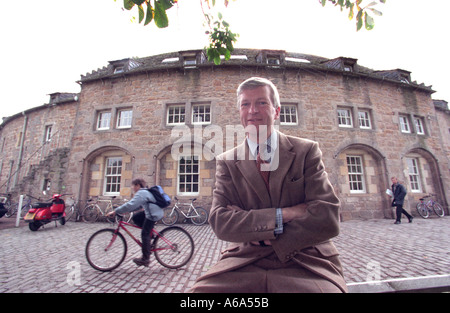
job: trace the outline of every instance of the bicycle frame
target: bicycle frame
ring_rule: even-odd
[[[142,243],[140,240],[133,236],[133,234],[124,226],[131,226],[138,229],[142,229],[141,227],[125,222],[124,222],[120,220],[116,229],[114,233],[117,234],[122,229],[141,247],[142,247]],[[164,237],[160,235],[160,233],[153,228],[152,231],[152,239],[154,236],[159,237],[168,245],[168,248],[162,248],[156,249],[152,246],[151,251],[167,250],[173,250],[177,247],[174,247],[170,241],[169,241]],[[114,237],[111,241],[110,243],[105,250],[108,250],[110,247],[114,242],[117,237]]]
[[[197,211],[193,205],[193,203],[191,202],[186,214],[185,214],[183,210],[178,206],[179,202],[176,202],[173,207],[172,210],[171,215],[173,211],[173,210],[177,210],[177,211],[182,213],[185,218],[189,218],[198,217],[199,215]],[[194,211],[195,213],[195,215],[190,215],[191,211]],[[185,204],[179,204],[182,205],[187,205],[187,203]]]

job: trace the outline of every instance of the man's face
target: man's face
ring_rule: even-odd
[[[263,86],[252,89],[244,89],[239,96],[240,110],[240,117],[242,125],[249,131],[249,134],[252,140],[256,140],[259,135],[260,130],[260,126],[266,126],[267,132],[267,137],[261,139],[265,140],[270,135],[274,122],[279,116],[280,108],[275,109],[270,94],[270,88],[267,86]],[[261,127],[261,131],[265,131],[265,127]],[[255,128],[250,127],[255,125]],[[253,132],[256,131],[256,134]]]
[[[397,184],[397,179],[395,178],[391,178],[391,180],[393,184]]]

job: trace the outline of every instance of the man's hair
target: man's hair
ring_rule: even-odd
[[[138,179],[134,179],[132,182],[133,185],[138,185],[142,188],[145,188],[147,184],[146,184],[145,180],[141,178],[136,178]]]
[[[275,108],[275,109],[279,107],[280,107],[280,99],[278,91],[275,85],[269,80],[264,78],[257,77],[253,77],[246,80],[240,84],[237,90],[237,105],[239,109],[240,105],[239,97],[243,90],[254,89],[259,87],[268,86],[270,89],[270,93],[272,102]]]

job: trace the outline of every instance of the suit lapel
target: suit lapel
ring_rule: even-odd
[[[241,145],[237,147],[237,151],[239,158],[236,162],[236,166],[243,176],[247,182],[248,186],[256,193],[260,200],[264,203],[270,203],[270,196],[266,188],[264,181],[259,172],[256,166],[256,163],[249,151],[247,140],[245,140]]]
[[[270,194],[268,193],[263,180],[256,166],[256,162],[252,158],[246,140],[238,148],[237,152],[240,157],[236,163],[236,166],[246,180],[251,189],[254,191],[263,203],[271,204],[272,207],[278,206],[280,202],[283,183],[295,157],[295,153],[291,151],[294,148],[285,135],[278,132],[279,137],[278,146],[271,167],[271,171],[269,181]]]
[[[291,151],[294,148],[285,135],[277,132],[279,136],[278,147],[276,152],[271,166],[272,170],[270,174],[269,184],[271,200],[272,207],[277,207],[280,202],[283,184],[283,183],[295,157],[295,153]]]

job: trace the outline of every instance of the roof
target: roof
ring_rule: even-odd
[[[321,72],[333,72],[356,77],[364,77],[391,82],[418,89],[430,93],[434,93],[430,86],[425,86],[423,83],[419,84],[415,81],[411,81],[410,72],[402,69],[384,70],[375,70],[362,66],[357,63],[357,59],[345,57],[339,57],[332,59],[311,55],[280,50],[240,49],[235,49],[232,54],[230,60],[222,60],[222,65],[214,65],[214,63],[207,60],[204,50],[195,50],[171,52],[142,58],[128,58],[120,60],[110,61],[108,65],[81,76],[81,78],[77,83],[84,83],[92,81],[163,70],[197,68],[219,66],[223,67],[238,66],[264,66],[274,68],[288,68],[308,71]]]

